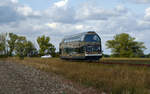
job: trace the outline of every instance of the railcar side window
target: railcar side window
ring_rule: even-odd
[[[84,39],[84,41],[89,42],[99,42],[100,41],[100,37],[99,39],[98,35],[86,35]]]

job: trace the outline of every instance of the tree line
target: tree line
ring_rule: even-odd
[[[22,58],[25,57],[35,57],[42,56],[48,54],[49,54],[54,57],[55,57],[59,54],[56,53],[56,49],[53,44],[50,43],[50,37],[46,37],[45,35],[37,37],[37,42],[39,46],[39,50],[38,51],[36,46],[35,48],[35,46],[31,41],[27,40],[25,36],[20,36],[13,33],[1,33],[0,36],[0,57],[5,57],[18,56]]]
[[[107,49],[111,49],[111,55],[103,55],[106,57],[150,57],[150,54],[145,55],[144,52],[144,51],[146,48],[143,42],[140,42],[136,41],[136,38],[132,37],[128,34],[124,33],[120,33],[122,34],[118,34],[114,36],[113,40],[108,40],[106,43]]]
[[[5,57],[18,56],[22,58],[25,57],[39,57],[41,56],[50,54],[53,57],[58,57],[59,55],[59,54],[56,50],[55,46],[51,43],[50,42],[50,37],[46,37],[45,35],[37,37],[37,41],[39,48],[38,50],[36,46],[24,36],[20,36],[13,33],[0,33],[0,57]],[[144,52],[144,51],[146,48],[143,42],[141,42],[135,41],[135,38],[130,36],[131,35],[124,33],[119,34],[115,35],[113,39],[106,42],[106,45],[107,49],[111,49],[111,55],[104,54],[104,57],[150,57],[150,54],[145,55]]]

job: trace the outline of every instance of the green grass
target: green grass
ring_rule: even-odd
[[[7,59],[4,60],[8,61],[12,61],[24,64],[30,66],[32,66],[43,71],[50,72],[52,72],[58,75],[61,75],[68,79],[72,80],[72,81],[83,85],[87,87],[92,87],[98,90],[98,91],[105,92],[108,94],[150,94],[150,69],[149,67],[139,66],[119,65],[105,65],[101,63],[96,63],[80,62],[76,62],[61,60],[57,58],[46,59],[36,58],[25,58],[24,60],[20,60],[15,58],[11,58]],[[130,62],[134,63],[136,61],[141,62],[139,63],[146,62],[150,62],[150,59],[146,59],[130,58],[132,59],[124,58],[105,58],[100,62],[109,62],[107,61],[114,62],[119,61]]]
[[[115,63],[122,63],[135,64],[150,64],[150,58],[104,58],[100,61],[103,63],[103,62],[106,63],[104,62],[108,63],[106,62],[110,63],[108,62]]]

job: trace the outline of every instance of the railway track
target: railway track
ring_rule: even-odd
[[[110,65],[124,65],[137,66],[143,66],[150,67],[150,64],[145,64],[139,63],[141,64],[133,63],[125,63],[119,62],[121,63],[116,62],[118,63],[114,62],[100,62],[101,64]]]

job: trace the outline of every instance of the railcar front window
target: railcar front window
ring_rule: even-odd
[[[100,37],[99,39],[98,35],[86,35],[84,39],[84,41],[89,42],[100,42]]]

